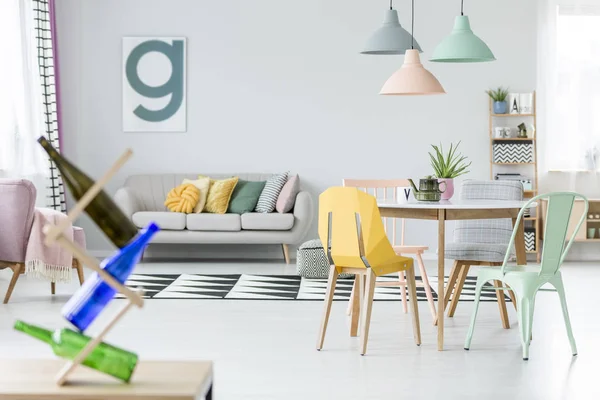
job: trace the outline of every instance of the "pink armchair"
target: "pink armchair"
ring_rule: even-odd
[[[1,228],[0,233],[0,269],[9,268],[14,272],[4,299],[4,304],[8,303],[15,285],[20,275],[25,272],[25,258],[28,241],[33,222],[36,194],[35,186],[30,181],[22,179],[0,179],[0,224]],[[74,241],[85,249],[85,234],[82,228],[73,227]],[[73,268],[77,270],[80,284],[84,282],[83,268],[77,259],[73,258]],[[55,283],[51,282],[51,293],[55,294]]]

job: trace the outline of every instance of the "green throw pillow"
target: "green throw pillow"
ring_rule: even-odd
[[[237,184],[232,194],[232,195],[227,212],[239,214],[253,212],[256,207],[259,198],[267,181],[254,182],[256,181],[246,181],[240,179]]]

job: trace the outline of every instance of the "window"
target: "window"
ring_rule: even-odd
[[[545,55],[538,60],[542,74],[546,75],[546,86],[544,94],[547,106],[544,131],[547,135],[548,144],[546,153],[547,163],[550,170],[574,171],[579,170],[596,170],[600,168],[600,0],[590,0],[586,3],[563,0],[554,5],[550,18],[554,17],[555,21],[546,21],[554,28],[544,33],[548,48]]]
[[[47,174],[47,161],[35,142],[36,138],[45,134],[41,78],[40,80],[34,24],[34,3],[29,0],[0,0],[0,52],[3,56],[0,65],[0,172],[1,176],[23,177],[32,179]]]
[[[5,54],[4,61],[0,63],[0,171],[5,174],[13,170],[16,164],[15,152],[17,140],[17,130],[15,103],[15,95],[18,89],[15,87],[14,78],[17,73],[17,63],[7,61],[17,59],[18,49],[18,15],[17,3],[13,1],[4,1],[0,3],[0,37],[5,38],[5,40],[0,41],[0,54]]]

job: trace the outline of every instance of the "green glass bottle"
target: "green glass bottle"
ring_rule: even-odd
[[[96,224],[117,247],[122,248],[138,233],[138,229],[113,201],[106,192],[100,191],[85,209],[88,215],[93,219]],[[95,182],[70,162],[59,154],[57,150],[42,136],[38,140],[51,159],[60,171],[63,179],[69,188],[71,193],[75,199],[79,200],[91,187]]]
[[[107,374],[129,383],[139,357],[135,354],[102,342],[89,354],[82,364],[91,368]],[[75,358],[80,351],[87,345],[91,338],[68,329],[59,329],[53,332],[49,330],[22,322],[23,321],[16,321],[14,329],[25,333],[50,345],[54,353],[59,357],[71,360]]]

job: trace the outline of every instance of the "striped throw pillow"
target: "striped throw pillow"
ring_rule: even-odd
[[[285,173],[273,175],[267,182],[259,198],[255,211],[262,213],[270,213],[274,211],[280,193],[288,178],[288,172]]]

